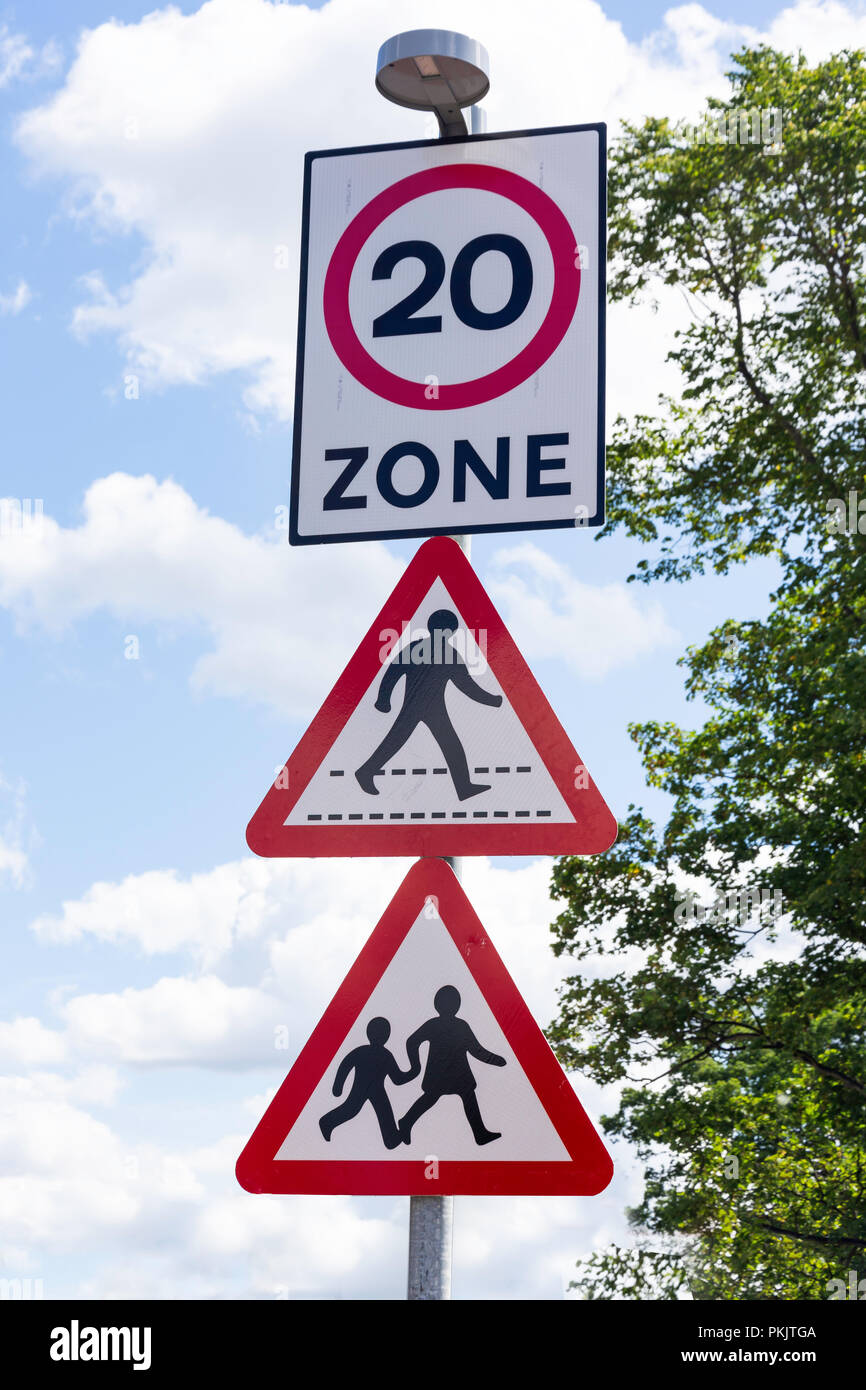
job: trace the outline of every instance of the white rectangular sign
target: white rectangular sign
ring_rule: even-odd
[[[605,126],[592,125],[311,153],[306,155],[290,535],[293,544],[602,524],[604,517],[604,382]]]

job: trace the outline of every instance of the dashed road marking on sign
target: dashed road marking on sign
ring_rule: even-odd
[[[509,766],[497,766],[492,769],[488,766],[479,766],[474,768],[474,774],[489,774],[493,772],[499,774],[509,774],[513,773],[524,774],[531,773],[532,769],[531,765],[520,765],[513,768]],[[428,775],[428,769],[424,768],[391,768],[386,770],[384,769],[373,774],[375,776],[385,775],[387,771],[393,776],[400,776],[409,775],[424,776]],[[328,775],[332,777],[342,777],[346,775],[346,769],[331,769]],[[433,768],[429,771],[436,775],[447,775],[448,768]]]
[[[415,810],[410,812],[370,813],[325,813],[309,812],[306,817],[308,823],[383,821],[395,822],[428,819],[427,812]],[[523,819],[533,817],[551,817],[551,810],[516,809],[512,811],[462,810],[431,812],[429,818],[454,820]],[[374,772],[373,777],[384,777],[388,775],[399,777],[438,775],[447,775],[449,769],[442,767],[425,768],[409,767],[396,767]],[[532,765],[523,764],[514,766],[510,765],[474,766],[474,774],[497,775],[532,774]],[[344,768],[329,769],[329,778],[343,778],[353,775],[351,770]]]
[[[409,819],[424,820],[429,817],[433,819],[469,819],[470,812],[464,811],[433,811],[429,813],[422,811],[414,811],[410,813],[398,812],[382,813],[376,812],[366,813],[307,813],[307,822],[319,823],[347,821],[360,822],[365,820],[380,821],[387,819],[394,821]],[[486,811],[473,811],[470,816],[474,819],[500,818],[551,817],[551,809],[520,809],[513,811],[497,810],[492,812]]]

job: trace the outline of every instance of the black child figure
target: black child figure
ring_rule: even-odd
[[[384,1144],[390,1150],[401,1143],[390,1100],[385,1089],[385,1080],[389,1079],[397,1085],[410,1081],[417,1072],[402,1072],[392,1054],[385,1046],[391,1031],[390,1022],[378,1016],[369,1021],[366,1029],[369,1045],[362,1045],[354,1049],[341,1060],[332,1088],[335,1096],[340,1096],[350,1072],[354,1071],[354,1078],[349,1095],[342,1103],[318,1121],[324,1140],[329,1141],[335,1128],[356,1116],[368,1100],[376,1115]]]
[[[386,763],[402,748],[420,723],[425,724],[438,744],[449,770],[458,798],[462,801],[489,790],[489,784],[473,784],[463,746],[448,714],[445,698],[449,681],[472,701],[496,708],[502,705],[502,696],[487,692],[474,679],[449,639],[459,626],[458,617],[449,609],[433,611],[428,621],[428,637],[417,639],[404,648],[385,670],[374,706],[381,713],[390,713],[392,692],[401,678],[406,678],[403,704],[391,728],[379,746],[355,774],[360,787],[369,795],[378,795],[373,777],[382,774]]]
[[[469,1055],[489,1065],[506,1066],[506,1059],[483,1048],[467,1022],[456,1017],[461,1004],[460,993],[454,986],[446,985],[437,990],[433,1001],[438,1017],[429,1020],[407,1039],[406,1050],[410,1065],[410,1077],[416,1077],[420,1071],[420,1047],[423,1042],[428,1042],[428,1053],[422,1085],[422,1094],[412,1105],[399,1124],[399,1133],[405,1145],[411,1143],[411,1131],[416,1121],[444,1095],[459,1095],[477,1145],[484,1145],[501,1137],[501,1133],[489,1131],[484,1124],[475,1093],[477,1082],[468,1061]]]

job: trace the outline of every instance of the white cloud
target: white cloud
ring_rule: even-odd
[[[60,1011],[67,1024],[71,1043],[79,1051],[113,1061],[136,1064],[241,1066],[258,1065],[274,1051],[275,1028],[285,1024],[285,1009],[281,1001],[256,988],[228,985],[212,974],[194,980],[167,977],[144,989],[128,988],[117,994],[105,993],[75,996],[62,1006]]]
[[[94,940],[136,946],[147,954],[176,953],[194,962],[192,972],[163,976],[151,985],[109,993],[80,993],[57,1002],[66,1033],[32,1034],[50,1062],[49,1037],[75,1054],[104,1063],[184,1063],[203,1066],[274,1066],[276,1074],[299,1051],[406,872],[410,861],[354,861],[351,875],[335,873],[330,862],[243,859],[185,879],[169,871],[130,876],[119,884],[96,884],[78,900],[66,902],[59,917],[38,917],[31,926],[43,943]],[[568,971],[552,954],[547,928],[558,910],[549,898],[550,862],[538,859],[519,869],[499,869],[484,859],[471,859],[464,864],[466,890],[535,1016],[544,1024],[555,1015],[557,985]],[[20,1020],[13,1026],[22,1048],[36,1020]]]
[[[5,822],[0,825],[0,886],[26,887],[29,880],[29,857],[22,844],[27,821],[24,788],[20,782],[15,788],[0,775],[0,801],[7,801],[11,803]],[[34,834],[31,827],[30,838]]]
[[[20,847],[8,843],[0,834],[0,883],[5,878],[11,881],[14,886],[19,887],[23,886],[26,880],[28,867],[28,858],[26,854]]]
[[[22,117],[17,138],[37,169],[70,181],[72,215],[143,237],[150,253],[128,282],[108,288],[97,274],[74,317],[78,333],[112,332],[146,381],[162,384],[200,382],[214,374],[239,370],[247,383],[247,409],[291,414],[296,272],[275,267],[275,247],[287,247],[289,267],[297,264],[302,158],[307,149],[423,136],[425,119],[384,103],[374,90],[370,74],[379,44],[395,27],[393,7],[384,0],[332,0],[317,10],[256,0],[212,0],[191,14],[172,7],[155,11],[136,23],[108,22],[84,33],[62,88],[51,100]],[[637,119],[652,110],[679,120],[697,113],[707,95],[725,93],[729,50],[761,35],[754,28],[719,21],[698,4],[667,10],[659,33],[641,43],[632,43],[593,0],[545,0],[538,19],[551,42],[527,45],[526,10],[494,0],[446,0],[437,7],[437,24],[480,36],[491,52],[492,86],[486,102],[491,129],[597,120]],[[803,0],[771,24],[767,37],[791,47],[800,42],[813,56],[863,35],[866,21],[849,6]],[[627,397],[614,408],[631,408],[627,388],[647,379],[641,341],[653,331],[648,316],[635,339],[623,333],[618,355]],[[426,0],[403,0],[399,26],[410,29],[430,23]]]
[[[107,1126],[62,1100],[54,1100],[38,1094],[16,1080],[11,1083],[4,1078],[0,1084],[0,1110],[5,1122],[0,1133],[0,1163],[4,1176],[3,1188],[7,1191],[10,1177],[27,1179],[40,1175],[57,1174],[86,1176],[95,1172],[90,1163],[93,1155],[113,1148]],[[24,1208],[17,1215],[23,1227],[35,1214]]]
[[[803,50],[812,62],[821,60],[842,49],[866,46],[866,14],[861,3],[857,5],[839,3],[839,0],[800,0],[797,4],[784,7],[769,26],[769,39],[772,44],[786,51]]]
[[[274,872],[269,861],[245,859],[184,880],[173,870],[155,870],[131,876],[119,883],[96,882],[80,899],[64,903],[60,916],[45,915],[32,922],[32,930],[45,941],[68,943],[90,936],[103,941],[134,944],[147,955],[187,949],[205,969],[216,963],[239,940],[259,933],[279,906],[271,890]]]
[[[191,680],[196,690],[261,701],[290,714],[310,714],[311,702],[321,700],[359,637],[357,613],[375,614],[400,573],[400,565],[379,543],[366,544],[361,566],[354,547],[340,547],[340,554],[314,554],[287,546],[284,532],[273,532],[274,540],[245,535],[239,528],[206,512],[176,483],[117,473],[92,483],[85,496],[81,526],[64,528],[47,516],[6,536],[0,551],[0,602],[22,622],[33,621],[58,631],[72,621],[103,609],[124,620],[200,626],[211,634],[214,646],[195,665]]]
[[[310,717],[401,573],[402,566],[380,543],[365,543],[361,565],[356,547],[301,549],[253,535],[203,510],[177,483],[116,473],[92,483],[84,496],[82,524],[64,528],[46,515],[6,536],[0,551],[0,602],[23,624],[34,621],[56,632],[96,611],[108,611],[123,621],[200,627],[210,634],[212,647],[194,663],[191,679],[194,690],[265,703],[291,716]],[[673,639],[657,602],[637,601],[621,585],[591,586],[576,581],[567,569],[528,544],[499,552],[493,595],[502,601],[530,655],[560,656],[578,673],[593,679]],[[11,847],[5,859],[0,841],[0,871],[19,872]]]
[[[34,52],[23,34],[9,33],[8,27],[4,25],[0,30],[0,88],[4,87],[16,79],[24,70],[34,57]]]
[[[50,41],[38,53],[23,34],[10,32],[6,24],[0,26],[0,90],[17,79],[42,75],[52,72],[59,66],[60,54],[56,44]]]
[[[23,1266],[43,1272],[45,1257],[123,1241],[146,1248],[150,1240],[171,1235],[182,1244],[185,1233],[177,1218],[178,1204],[193,1205],[202,1191],[182,1156],[148,1144],[126,1142],[108,1124],[93,1117],[83,1106],[105,1102],[106,1074],[97,1070],[63,1086],[55,1077],[0,1077],[0,1264],[11,1277]],[[45,1297],[58,1296],[50,1275],[46,1278]]]
[[[241,1115],[245,1128],[200,1148],[126,1141],[117,1128],[96,1120],[80,1105],[26,1081],[0,1081],[0,1257],[5,1277],[42,1276],[45,1297],[136,1298],[403,1298],[405,1289],[408,1209],[406,1198],[361,1199],[337,1196],[253,1196],[239,1190],[232,1170],[251,1123]],[[621,1207],[639,1195],[639,1176],[627,1162],[620,1167],[613,1185],[599,1198],[460,1198],[456,1204],[454,1291],[455,1298],[561,1297],[577,1257],[600,1242],[629,1240]],[[86,1249],[93,1272],[82,1276],[65,1256]]]
[[[16,1066],[20,1064],[32,1067],[64,1061],[67,1051],[66,1040],[62,1034],[47,1028],[35,1017],[20,1017],[11,1021],[0,1021],[0,1066]]]
[[[565,566],[530,542],[495,552],[489,588],[497,603],[502,607],[517,644],[529,659],[555,658],[566,663],[574,673],[588,680],[599,680],[611,670],[644,657],[658,647],[674,643],[678,634],[668,626],[660,602],[637,598],[627,586],[618,582],[595,587],[582,582]]]
[[[28,284],[21,278],[14,292],[8,295],[0,294],[0,315],[10,315],[14,316],[20,313],[32,299],[32,293]]]
[[[406,1199],[253,1197],[237,1189],[233,1165],[270,1095],[236,1095],[227,1132],[194,1148],[173,1139],[177,1104],[209,1094],[199,1082],[192,1094],[166,1071],[169,1066],[269,1068],[275,1086],[280,1082],[405,874],[407,862],[356,861],[349,876],[325,861],[240,861],[188,877],[153,873],[95,886],[56,917],[34,923],[42,944],[95,941],[191,957],[191,973],[162,977],[147,987],[64,995],[56,1007],[62,1033],[32,1019],[16,1020],[0,1037],[34,1068],[85,1060],[86,1067],[67,1077],[44,1071],[0,1083],[0,1223],[5,1218],[7,1269],[45,1272],[47,1296],[130,1297],[401,1297],[405,1281]],[[597,1199],[459,1199],[455,1243],[455,1297],[561,1297],[578,1255],[610,1238],[629,1239],[621,1208],[639,1196],[640,1171],[621,1145],[615,1183]],[[536,1018],[544,1025],[555,1013],[555,990],[567,967],[551,953],[548,925],[558,908],[549,898],[550,861],[536,860],[515,871],[476,858],[465,864],[465,889]],[[144,1143],[137,1105],[143,1067],[156,1068],[162,1100],[154,1112],[149,1079],[145,1096],[148,1118],[164,1113],[161,1129]],[[54,1258],[86,1244],[96,1270],[75,1283]],[[613,1093],[579,1079],[576,1090],[594,1121],[611,1106]],[[91,1106],[113,1104],[111,1126],[92,1117]],[[288,1048],[274,1046],[276,1025],[288,1028]]]
[[[252,1198],[238,1189],[232,1169],[246,1135],[239,1133],[195,1150],[124,1139],[117,1130],[89,1114],[78,1097],[40,1079],[0,1078],[0,1261],[5,1277],[42,1276],[44,1297],[59,1297],[65,1292],[94,1297],[225,1297],[234,1284],[244,1296],[272,1298],[303,1294],[369,1296],[371,1288],[387,1292],[389,1276],[399,1285],[405,1239],[396,1203],[381,1204],[380,1214],[370,1214],[349,1198]],[[69,1273],[53,1259],[85,1249],[99,1261],[97,1274],[68,1286]]]
[[[25,1056],[25,1048],[5,1048],[2,1062],[11,1069],[22,1063],[25,1074],[10,1074],[0,1081],[8,1096],[24,1096],[31,1100],[47,1099],[56,1102],[106,1107],[114,1104],[123,1085],[120,1074],[114,1067],[101,1063],[86,1065],[67,1074],[38,1070],[43,1061],[61,1063],[68,1061],[69,1056],[66,1039],[45,1029],[34,1019],[19,1019],[2,1027],[12,1030],[5,1036],[18,1043],[37,1042]],[[27,1063],[37,1069],[27,1071]]]
[[[238,1114],[244,1128],[199,1148],[125,1140],[119,1128],[95,1119],[76,1099],[24,1079],[0,1080],[0,1259],[5,1277],[42,1276],[45,1297],[131,1298],[402,1298],[405,1290],[408,1208],[406,1198],[360,1199],[342,1196],[253,1196],[238,1189],[233,1167],[250,1127],[249,1115]],[[600,1242],[629,1240],[621,1207],[639,1196],[639,1177],[633,1164],[622,1163],[612,1186],[599,1198],[460,1198],[456,1204],[454,1291],[455,1298],[561,1297],[577,1257]],[[64,1256],[86,1249],[95,1272],[81,1276]]]

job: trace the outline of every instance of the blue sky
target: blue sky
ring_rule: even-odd
[[[43,42],[60,38],[71,42],[82,29],[95,27],[111,18],[127,23],[135,23],[158,7],[133,0],[117,0],[107,7],[96,0],[75,0],[74,15],[69,14],[71,7],[59,0],[52,3],[36,0],[25,5],[8,5],[3,12],[9,27],[25,29],[31,39]],[[659,29],[666,11],[674,7],[656,0],[631,0],[625,3],[611,0],[601,7],[607,17],[618,22],[631,40],[638,42]],[[777,15],[781,7],[766,0],[726,0],[712,7],[711,12],[717,19],[756,26],[766,24]],[[185,15],[193,15],[200,6],[184,0],[173,7]],[[435,6],[429,6],[430,24],[438,23]],[[321,9],[324,5],[313,0],[308,9]]]
[[[0,331],[4,346],[4,436],[0,496],[42,499],[47,531],[27,553],[0,538],[0,778],[0,872],[7,967],[0,982],[0,1063],[6,1063],[6,1141],[0,1140],[0,1206],[9,1234],[0,1273],[44,1277],[47,1294],[274,1297],[274,1288],[399,1296],[406,1211],[400,1201],[252,1199],[233,1184],[233,1158],[407,866],[253,864],[243,842],[247,820],[416,545],[289,548],[274,528],[274,510],[288,499],[295,268],[280,280],[267,260],[275,242],[295,245],[304,149],[422,136],[424,119],[386,106],[371,89],[376,47],[390,32],[390,7],[365,0],[330,0],[318,16],[256,0],[178,5],[143,23],[149,5],[80,0],[0,9],[5,76],[0,92]],[[626,723],[655,716],[696,723],[701,711],[684,703],[678,657],[720,620],[762,613],[774,575],[770,564],[671,588],[622,587],[641,550],[621,538],[597,545],[584,533],[475,538],[472,562],[493,593],[562,721],[616,813],[637,801],[662,817],[666,800],[646,790]],[[476,0],[462,5],[405,5],[401,27],[460,27],[485,41],[492,60],[491,129],[507,129],[513,109],[534,124],[697,112],[702,96],[723,91],[726,54],[750,31],[817,56],[866,37],[862,5],[738,3],[673,8],[654,4],[541,3],[537,57],[522,71],[521,9]],[[558,1297],[580,1250],[623,1233],[621,1210],[640,1178],[625,1154],[619,1178],[602,1200],[539,1203],[533,1238],[518,1237],[496,1203],[462,1202],[455,1294]],[[518,860],[471,866],[472,899],[543,1024],[552,1016],[558,970],[547,947],[549,863]],[[676,382],[663,360],[685,311],[680,296],[661,295],[660,308],[611,316],[609,416],[646,405]],[[550,631],[535,631],[519,593],[547,604]],[[81,1222],[48,1220],[53,1199],[82,1212]],[[285,1020],[293,1050],[275,1053],[270,1034]],[[613,1098],[581,1088],[596,1117]],[[310,1211],[333,1229],[324,1254]],[[541,43],[552,40],[558,66],[551,77]],[[538,553],[557,562],[553,580],[543,580]],[[139,639],[140,659],[124,658],[129,636]],[[324,99],[327,72],[343,99]],[[255,1204],[268,1202],[268,1237]]]

